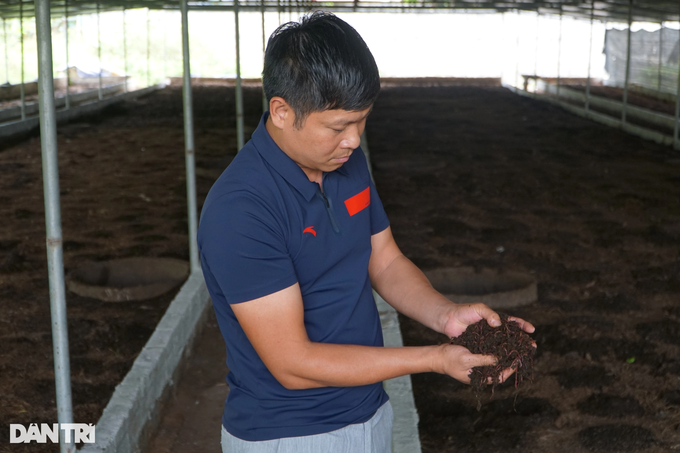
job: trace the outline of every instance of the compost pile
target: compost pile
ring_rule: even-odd
[[[515,370],[515,385],[517,389],[525,378],[532,380],[533,360],[536,350],[532,339],[515,321],[509,320],[507,314],[499,313],[502,325],[495,328],[490,326],[486,320],[482,320],[474,324],[468,326],[464,333],[451,339],[451,344],[463,346],[475,354],[493,355],[499,360],[495,366],[488,366],[474,367],[470,375],[472,388],[477,396],[478,400],[478,409],[482,406],[480,397],[483,390],[488,385],[492,385],[492,395],[495,388],[500,382],[500,377],[503,370],[510,368]]]

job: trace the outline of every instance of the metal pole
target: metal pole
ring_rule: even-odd
[[[562,34],[563,20],[562,7],[560,4],[559,25],[558,50],[557,73],[557,80],[556,95],[559,100],[560,94],[560,78],[561,54]]]
[[[65,0],[65,43],[66,75],[66,80],[65,103],[65,108],[68,109],[70,108],[70,84],[69,61],[69,51],[68,20],[69,19],[68,12],[68,0]]]
[[[235,31],[236,55],[236,81],[235,92],[236,114],[237,140],[237,151],[240,151],[244,144],[244,134],[243,111],[243,100],[241,82],[240,53],[240,39],[239,16],[239,0],[235,0],[234,5]]]
[[[263,62],[264,60],[264,56],[266,49],[265,25],[265,0],[261,0],[261,7],[262,29],[262,40]],[[262,92],[262,97],[263,113],[268,110],[268,105],[264,89],[264,85],[263,83]]]
[[[5,65],[5,70],[6,82],[8,86],[9,84],[9,79],[8,52],[7,37],[6,20],[7,19],[3,18],[3,35],[4,43]]]
[[[184,118],[185,146],[185,157],[187,192],[188,218],[189,246],[191,268],[193,273],[201,270],[196,239],[197,229],[198,224],[197,217],[196,183],[195,168],[195,157],[193,113],[191,82],[190,61],[188,27],[188,9],[187,0],[180,0],[182,27],[183,59],[183,96]]]
[[[515,88],[519,88],[519,69],[520,47],[520,42],[519,27],[515,27],[516,33],[516,53],[515,55],[516,59],[515,72],[515,82],[514,84]],[[519,23],[519,20],[520,13],[517,9],[517,19]]]
[[[627,51],[626,66],[624,87],[623,98],[622,115],[621,119],[622,125],[626,124],[627,109],[628,93],[630,73],[631,44],[632,26],[632,6],[633,0],[630,0],[629,3],[628,26],[627,41]]]
[[[538,61],[539,38],[539,31],[540,33],[539,23],[540,15],[537,11],[536,32],[535,54],[534,69],[534,75],[536,76],[538,75],[537,71]]]
[[[98,54],[99,65],[98,84],[98,96],[99,100],[103,100],[102,85],[102,69],[101,48],[101,44],[100,21],[100,6],[99,2],[96,3],[97,25],[97,32]]]
[[[60,204],[59,176],[58,171],[56,121],[54,94],[50,13],[49,0],[35,0],[35,14],[38,50],[38,62],[39,108],[46,230],[46,242],[50,298],[55,379],[58,419],[59,424],[73,423],[68,342],[63,259]],[[60,453],[74,453],[76,449],[72,437],[69,443],[65,442],[64,437],[60,435]]]
[[[500,58],[501,64],[501,72],[500,76],[501,80],[501,85],[505,84],[504,80],[505,74],[505,66],[507,62],[506,57],[507,53],[506,44],[504,41],[500,50],[503,52],[503,56]],[[502,23],[501,27],[503,35],[505,36],[507,29],[506,30],[505,17],[506,13],[504,11],[501,15],[501,19]]]
[[[591,3],[590,31],[588,59],[588,63],[586,92],[586,96],[585,109],[587,113],[590,107],[591,77],[591,71],[592,49],[593,34],[594,12],[594,0]]]
[[[661,71],[662,67],[662,60],[663,38],[663,22],[660,22],[659,37],[659,45],[658,72],[657,87],[657,91],[661,91],[662,73]]]
[[[167,78],[167,11],[164,11],[162,16],[163,18],[163,83]]]
[[[24,44],[24,38],[23,15],[23,0],[20,4],[20,36],[21,58],[21,80],[20,89],[21,109],[20,107],[21,115],[21,119],[26,120],[25,90],[25,67]],[[52,76],[50,74],[50,79]]]
[[[674,149],[680,150],[679,131],[680,133],[680,53],[678,59],[678,76],[677,80],[676,101],[675,117],[674,138]],[[680,29],[678,34],[680,35]],[[679,43],[680,41],[680,36],[679,37]]]
[[[146,77],[147,87],[151,85],[150,80],[150,10],[151,9],[147,8],[146,34]]]
[[[124,92],[128,92],[128,65],[127,50],[126,27],[126,10],[127,9],[123,8],[123,43],[124,65]]]

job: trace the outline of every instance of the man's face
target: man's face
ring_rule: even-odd
[[[310,179],[314,181],[321,177],[322,172],[329,172],[335,170],[344,164],[355,149],[360,146],[360,138],[365,127],[366,119],[372,108],[368,108],[360,111],[330,110],[311,113],[299,129],[294,127],[295,114],[287,115],[284,121],[285,125],[281,130],[281,143],[278,143],[282,150],[302,168]]]

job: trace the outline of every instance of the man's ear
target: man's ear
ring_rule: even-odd
[[[281,97],[276,96],[271,98],[269,105],[270,117],[275,127],[279,129],[283,129],[285,125],[286,121],[290,116],[294,115],[293,111],[290,105]]]

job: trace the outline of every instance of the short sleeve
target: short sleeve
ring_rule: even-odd
[[[389,220],[385,211],[382,203],[372,179],[369,176],[370,196],[371,202],[370,206],[371,218],[371,235],[379,233],[386,229],[390,224]]]
[[[212,202],[202,216],[198,234],[198,240],[202,266],[204,273],[208,273],[217,284],[229,304],[244,302],[268,295],[293,285],[297,280],[292,260],[286,246],[286,227],[269,206],[255,195],[244,191],[226,194]]]

